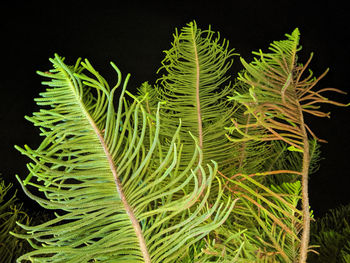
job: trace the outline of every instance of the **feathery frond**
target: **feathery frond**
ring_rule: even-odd
[[[188,131],[198,138],[199,146],[203,152],[203,164],[209,164],[211,159],[217,162],[221,170],[232,169],[232,159],[235,153],[232,144],[227,140],[223,127],[229,125],[233,108],[233,104],[227,101],[226,96],[230,94],[230,87],[228,71],[232,64],[233,50],[229,50],[228,41],[220,39],[220,35],[214,33],[211,29],[205,30],[198,29],[195,22],[190,22],[186,27],[182,28],[181,33],[175,32],[171,49],[165,52],[166,56],[159,71],[164,74],[157,81],[157,87],[158,99],[166,102],[161,111],[162,124],[165,132],[160,134],[165,137],[170,137],[176,128],[177,122],[181,117],[183,129],[179,133],[184,146],[182,158],[184,165],[190,160],[193,153],[192,139],[189,135]]]
[[[112,89],[87,60],[68,67],[57,54],[52,61],[54,69],[49,72],[40,74],[52,80],[44,83],[49,86],[36,101],[43,108],[32,117],[26,117],[40,128],[44,140],[36,150],[27,146],[17,149],[33,161],[27,165],[30,173],[25,180],[18,179],[27,195],[36,201],[44,208],[56,210],[56,218],[36,226],[21,225],[28,234],[13,234],[18,237],[27,239],[35,250],[20,257],[17,261],[30,260],[36,262],[90,262],[94,261],[113,262],[173,262],[187,256],[188,248],[223,223],[232,210],[234,203],[229,200],[225,203],[221,202],[222,191],[217,192],[215,202],[208,206],[207,201],[211,191],[211,185],[216,176],[217,166],[215,162],[207,166],[207,174],[202,167],[202,153],[193,136],[193,146],[195,150],[184,171],[178,169],[182,148],[177,142],[181,126],[175,130],[165,156],[160,160],[153,160],[153,153],[159,150],[158,136],[160,131],[159,104],[154,125],[148,125],[146,111],[138,100],[128,104],[124,98],[128,75],[124,82],[117,110],[114,110],[113,100],[116,89],[122,84],[121,74],[116,66],[112,64],[118,75],[118,83]],[[147,150],[143,145],[147,128],[152,130],[151,146]],[[36,195],[29,191],[31,187],[36,188],[42,195]],[[195,175],[201,169],[202,180],[200,184]],[[157,169],[153,169],[153,163],[157,163]]]
[[[311,61],[312,55],[305,65],[297,64],[297,57],[296,53],[301,49],[299,46],[299,32],[297,28],[291,35],[287,35],[288,40],[274,42],[269,49],[273,52],[272,53],[254,52],[252,53],[260,57],[255,59],[250,65],[242,58],[241,60],[246,70],[238,76],[239,85],[245,86],[244,90],[249,91],[242,94],[237,93],[229,99],[240,103],[246,107],[246,114],[249,114],[255,123],[243,124],[237,123],[233,118],[234,126],[229,131],[236,131],[243,135],[242,129],[246,127],[261,129],[267,130],[259,136],[249,135],[244,136],[256,140],[261,141],[280,140],[290,144],[290,151],[303,151],[303,132],[300,130],[305,128],[312,137],[318,139],[308,126],[305,124],[301,115],[307,113],[322,117],[329,117],[329,113],[324,113],[318,110],[318,103],[328,103],[340,106],[347,106],[344,104],[329,100],[321,95],[323,92],[332,91],[340,93],[345,93],[337,89],[329,88],[313,91],[312,89],[327,72],[327,70],[318,78],[312,77],[312,72],[310,71],[308,76],[302,80],[302,76]]]
[[[300,49],[299,44],[299,32],[297,28],[291,35],[287,35],[287,40],[273,42],[269,48],[272,53],[252,52],[259,57],[249,64],[241,59],[245,71],[239,75],[237,85],[244,93],[237,92],[229,98],[239,103],[246,108],[245,114],[249,115],[250,121],[241,123],[232,118],[234,126],[227,129],[235,136],[230,139],[236,141],[244,141],[251,140],[260,142],[281,141],[289,145],[288,150],[302,153],[302,197],[304,220],[300,262],[305,262],[309,240],[309,226],[310,222],[308,194],[308,177],[310,166],[310,154],[309,135],[320,141],[304,121],[304,113],[308,113],[322,117],[328,117],[330,113],[324,113],[318,109],[320,103],[328,103],[341,106],[347,105],[326,99],[322,94],[326,91],[343,92],[332,88],[327,88],[316,91],[312,90],[321,78],[325,75],[327,71],[317,78],[313,77],[311,70],[306,78],[302,78],[311,60],[312,55],[305,65],[299,64],[297,60],[297,53]],[[249,128],[250,133],[244,132]]]

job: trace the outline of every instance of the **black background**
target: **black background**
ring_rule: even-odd
[[[156,72],[164,55],[162,51],[169,49],[175,28],[181,28],[191,21],[195,20],[199,28],[207,29],[210,23],[214,31],[219,31],[222,37],[230,41],[230,46],[249,62],[252,57],[251,52],[260,49],[266,50],[271,41],[285,39],[284,33],[291,33],[297,26],[300,30],[303,49],[300,53],[300,62],[305,62],[311,52],[315,55],[310,67],[316,75],[321,74],[328,66],[331,70],[319,84],[319,88],[332,87],[349,92],[349,37],[348,8],[334,1],[324,2],[316,1],[312,3],[297,1],[246,1],[221,1],[199,2],[161,1],[157,4],[147,1],[140,2],[122,1],[47,1],[41,3],[37,1],[15,1],[2,7],[1,24],[1,61],[0,146],[0,171],[6,182],[15,184],[13,190],[19,187],[14,175],[18,173],[22,179],[27,175],[25,164],[28,160],[17,152],[12,146],[28,144],[35,148],[40,142],[37,129],[23,118],[37,109],[33,100],[43,88],[40,83],[42,79],[34,72],[38,70],[45,71],[52,68],[48,59],[56,53],[67,58],[66,63],[74,63],[78,57],[88,58],[95,68],[113,84],[116,79],[109,62],[114,61],[125,76],[128,72],[132,74],[128,90],[134,90],[144,81],[154,82],[157,77]],[[319,137],[327,140],[328,144],[322,144],[322,159],[320,170],[310,178],[310,202],[316,216],[324,214],[327,210],[350,202],[349,193],[349,157],[350,152],[349,131],[349,108],[341,108],[326,105],[323,110],[332,112],[331,119],[306,118],[312,128]],[[30,207],[37,208],[36,204],[28,199],[19,189],[18,196]],[[233,77],[242,66],[237,58],[231,70]],[[346,102],[350,101],[349,95],[343,96],[334,96],[330,94],[330,98]]]

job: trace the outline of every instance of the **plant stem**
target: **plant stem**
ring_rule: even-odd
[[[300,127],[302,132],[303,140],[303,154],[302,173],[302,177],[301,181],[302,185],[302,200],[303,222],[303,230],[301,240],[300,256],[299,263],[306,263],[308,248],[309,243],[310,227],[310,215],[309,208],[308,185],[308,178],[310,161],[309,150],[309,142],[305,126],[304,121],[302,110],[300,104],[298,105],[300,117]]]

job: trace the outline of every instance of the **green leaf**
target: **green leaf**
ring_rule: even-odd
[[[297,148],[292,145],[293,146],[289,146],[287,149],[290,151],[295,152],[301,152],[302,154],[303,150]]]

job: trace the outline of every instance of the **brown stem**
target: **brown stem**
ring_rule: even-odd
[[[309,208],[308,185],[308,177],[310,160],[309,153],[309,143],[306,128],[304,124],[304,120],[301,106],[299,103],[298,109],[300,116],[300,128],[302,133],[303,141],[303,154],[302,173],[302,177],[301,181],[302,185],[302,201],[303,223],[303,230],[301,239],[301,243],[299,263],[306,263],[310,234],[310,215]]]

